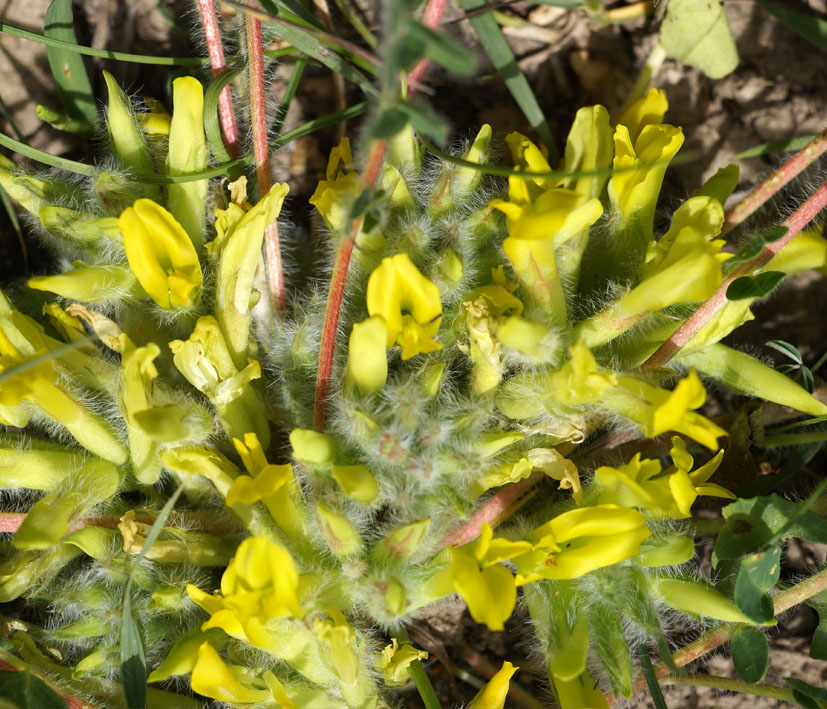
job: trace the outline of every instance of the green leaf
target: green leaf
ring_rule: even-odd
[[[793,537],[797,537],[813,543],[827,543],[827,520],[806,509],[801,513],[803,508],[801,504],[790,502],[774,494],[767,497],[740,499],[723,508],[722,512],[726,522],[716,542],[715,553],[719,559],[736,559],[747,554],[760,551],[768,544]],[[780,534],[779,540],[774,538]]]
[[[757,623],[766,623],[774,618],[774,609],[772,600],[768,593],[778,580],[780,572],[780,559],[781,549],[779,545],[767,551],[750,555],[742,560],[736,577],[734,596],[737,606],[744,614]]]
[[[165,504],[148,533],[143,547],[134,560],[125,586],[122,610],[122,620],[120,640],[120,653],[124,692],[128,709],[145,709],[146,703],[147,680],[146,663],[142,640],[131,607],[132,586],[137,568],[158,537],[177,500],[183,491],[185,486],[181,484]]]
[[[409,122],[409,116],[398,106],[394,106],[384,110],[379,113],[370,125],[369,134],[371,137],[379,139],[387,139],[399,133]]]
[[[411,35],[407,35],[402,37],[391,46],[389,53],[389,60],[398,71],[410,71],[420,61],[425,57],[427,48],[425,42],[420,38]]]
[[[813,635],[809,654],[811,658],[822,660],[827,660],[827,593],[823,592],[808,600],[807,604],[817,612],[819,617],[819,623]]]
[[[67,705],[65,700],[40,679],[31,674],[28,670],[16,671],[0,670],[0,697],[11,702],[20,709],[66,709]]]
[[[793,688],[794,699],[804,706],[818,708],[820,703],[827,702],[827,689],[815,686],[802,680],[791,678],[784,678],[784,681]],[[806,700],[810,700],[809,704]]]
[[[817,17],[800,13],[780,6],[768,0],[755,0],[760,6],[789,28],[822,50],[827,49],[827,21]]]
[[[732,72],[738,64],[738,54],[721,0],[670,0],[660,31],[660,43],[668,54],[682,62],[699,69],[712,79],[722,78]]]
[[[435,63],[455,73],[463,75],[470,75],[475,69],[476,64],[473,53],[468,51],[468,49],[447,35],[433,30],[414,20],[409,20],[407,28],[410,36],[420,41],[424,46],[428,58]]]
[[[787,274],[779,271],[768,271],[759,274],[753,277],[749,276],[740,277],[734,280],[727,289],[727,300],[734,301],[745,299],[762,298],[768,295],[783,281]]]
[[[271,22],[263,22],[274,34],[303,53],[315,59],[332,71],[340,75],[359,86],[368,96],[376,96],[377,91],[370,79],[328,44],[297,26]]]
[[[499,26],[491,13],[486,11],[487,6],[484,0],[460,0],[461,7],[467,13],[476,13],[469,16],[469,20],[478,37],[483,48],[486,52],[531,126],[548,149],[549,161],[552,165],[558,162],[559,154],[549,125],[531,87],[519,66]]]
[[[647,684],[655,709],[667,709],[667,705],[652,664],[648,649],[645,643],[641,642],[638,646],[638,654]]]
[[[0,31],[10,35],[36,42],[45,46],[57,48],[78,54],[103,58],[134,63],[169,66],[209,66],[210,62],[209,58],[173,57],[149,55],[140,55],[93,48],[27,31],[13,25],[0,21]]]
[[[740,160],[780,152],[797,152],[806,146],[817,135],[811,134],[761,144],[735,155],[735,159]]]
[[[216,76],[207,87],[204,94],[204,126],[211,153],[218,162],[228,162],[232,159],[225,147],[221,130],[218,108],[219,97],[223,90],[242,70],[241,68],[225,70]]]
[[[744,681],[753,684],[759,682],[765,675],[769,666],[769,648],[767,640],[763,632],[754,626],[743,626],[736,631],[731,640],[731,650],[734,666],[737,673]]]
[[[740,248],[733,257],[726,262],[728,269],[735,265],[750,261],[760,254],[766,244],[775,242],[785,236],[788,230],[783,226],[777,226],[768,232],[757,234],[751,237],[749,241]]]
[[[58,88],[66,113],[72,118],[85,121],[89,126],[89,132],[98,119],[93,91],[82,58],[78,53],[55,47],[47,47],[47,55],[50,67]],[[46,12],[45,19],[44,35],[73,44],[77,44],[74,28],[74,22],[72,8],[72,0],[52,0]]]
[[[770,340],[765,343],[765,345],[781,353],[799,365],[803,363],[802,357],[796,347],[791,344],[781,340]]]

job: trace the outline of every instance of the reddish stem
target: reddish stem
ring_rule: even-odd
[[[825,129],[803,148],[756,187],[732,209],[727,213],[723,225],[722,234],[726,233],[744,221],[781,189],[819,157],[827,150],[827,129]]]
[[[730,284],[737,278],[750,275],[757,269],[761,268],[797,234],[812,221],[827,204],[827,180],[788,218],[781,224],[789,229],[785,236],[778,240],[766,245],[760,254],[750,261],[740,265],[727,276],[713,295],[693,312],[693,313],[672,335],[642,366],[649,368],[662,367],[705,326],[727,302],[726,292]]]
[[[328,396],[329,396],[339,317],[346,279],[354,244],[362,222],[361,218],[356,218],[353,223],[350,235],[342,241],[337,251],[331,278],[331,284],[326,305],[317,376],[314,413],[314,428],[318,431],[324,431],[326,423]],[[383,140],[373,143],[365,168],[362,183],[365,188],[372,187],[378,176],[386,150],[386,142]]]
[[[327,418],[327,405],[331,382],[336,337],[342,300],[347,274],[355,240],[361,226],[362,218],[356,218],[353,223],[350,235],[341,242],[336,255],[326,307],[321,343],[316,385],[314,415],[314,428],[318,431],[324,431]],[[371,188],[378,178],[384,158],[387,146],[385,141],[377,141],[372,145],[364,171],[362,183],[365,188]],[[439,26],[446,4],[446,0],[429,0],[423,15],[423,24],[434,30]],[[427,59],[423,61],[408,74],[408,96],[413,96],[418,89],[419,81],[424,73]]]
[[[248,13],[246,19],[249,71],[252,130],[257,179],[261,199],[270,189],[272,184],[265,104],[263,51],[261,35],[261,21]],[[271,301],[274,312],[282,314],[285,300],[285,288],[278,230],[278,226],[275,222],[266,226],[264,245]]]
[[[447,4],[447,0],[430,0],[424,11],[421,22],[422,24],[430,29],[435,29],[439,27],[443,13]],[[411,97],[416,94],[422,85],[422,81],[427,67],[428,61],[427,57],[421,60],[410,72],[407,78],[408,92],[408,96]]]
[[[199,0],[199,4],[213,76],[216,76],[227,68],[219,26],[214,4],[214,0]],[[220,94],[218,103],[219,117],[225,144],[228,152],[233,159],[237,158],[239,153],[239,144],[238,131],[232,101],[230,87],[226,86]]]
[[[543,477],[543,472],[536,472],[526,479],[505,486],[489,499],[467,520],[458,528],[443,539],[439,544],[440,549],[450,546],[458,547],[476,539],[480,532],[483,523],[487,523],[492,526],[504,512],[510,508],[521,495]]]

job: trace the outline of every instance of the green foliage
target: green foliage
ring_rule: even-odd
[[[750,626],[745,626],[737,630],[730,641],[733,661],[737,673],[744,681],[754,684],[761,681],[769,668],[769,646],[765,635],[760,629]]]
[[[810,42],[821,50],[827,49],[827,21],[816,16],[808,15],[781,6],[769,0],[756,0],[757,4],[799,35]]]
[[[736,578],[734,592],[735,601],[741,611],[752,620],[757,623],[765,623],[772,620],[774,616],[773,602],[767,592],[778,582],[780,571],[780,562],[781,550],[780,546],[775,546],[766,551],[749,555],[741,561]]]
[[[684,63],[699,69],[712,79],[720,79],[732,72],[738,64],[738,54],[729,26],[722,0],[671,0],[668,5],[666,14],[660,30],[660,43],[669,54]]]
[[[25,670],[15,671],[0,670],[0,697],[9,702],[18,709],[65,709],[67,705],[65,701],[41,679],[32,675],[30,671]]]

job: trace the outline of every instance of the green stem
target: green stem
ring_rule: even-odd
[[[409,667],[411,677],[418,691],[426,709],[443,709],[423,665],[420,660],[414,660]],[[403,643],[411,643],[406,630],[402,627],[397,634],[399,640]]]
[[[729,691],[766,697],[795,704],[792,691],[775,685],[765,684],[751,684],[737,679],[699,674],[687,674],[685,675],[669,675],[661,679],[661,683],[665,685],[693,685],[713,688],[725,691]]]

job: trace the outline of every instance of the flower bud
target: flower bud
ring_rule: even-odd
[[[361,537],[347,517],[321,502],[316,501],[316,520],[329,548],[336,556],[343,558],[359,553],[362,547],[362,541]]]
[[[173,113],[169,130],[169,145],[166,163],[166,173],[171,176],[204,170],[207,166],[207,150],[204,131],[204,96],[203,87],[197,79],[188,76],[176,78],[173,82]],[[182,226],[191,239],[196,251],[200,250],[204,240],[205,230],[205,215],[208,179],[177,183],[168,185],[168,206],[171,213]]]

